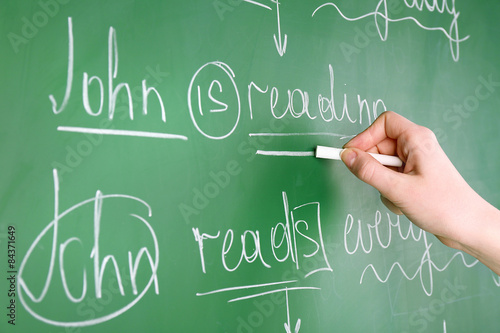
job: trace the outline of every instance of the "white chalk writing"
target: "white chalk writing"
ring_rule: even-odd
[[[312,121],[359,123],[370,123],[382,112],[386,110],[385,103],[380,99],[370,101],[360,95],[350,96],[345,92],[338,104],[338,93],[335,89],[335,74],[331,63],[328,67],[329,87],[327,95],[319,93],[317,97],[317,109],[311,106],[310,93],[300,88],[291,88],[283,92],[275,86],[251,81],[247,86],[249,119],[254,119],[254,109],[262,110],[256,117],[266,116],[276,119],[308,119]],[[193,124],[200,134],[208,138],[218,140],[227,138],[235,131],[239,124],[242,111],[242,105],[238,86],[235,80],[236,74],[228,64],[218,61],[212,61],[201,66],[192,77],[187,94],[188,109]],[[166,123],[168,118],[164,101],[158,89],[148,85],[146,79],[141,81],[141,96],[134,96],[128,82],[117,82],[119,71],[119,57],[117,31],[110,26],[107,43],[107,83],[101,77],[82,72],[82,101],[84,112],[91,117],[107,116],[110,121],[115,119],[116,103],[119,96],[123,97],[127,106],[126,118],[132,122],[138,117],[135,109],[134,98],[142,98],[142,116],[150,115],[150,98],[157,102],[160,122]],[[72,100],[74,83],[75,55],[74,51],[75,43],[72,18],[68,17],[68,60],[66,70],[66,88],[61,104],[53,94],[49,95],[53,113],[57,115],[65,111]],[[187,135],[109,128],[105,129],[62,125],[57,127],[58,131],[76,133],[168,139],[188,140]],[[341,136],[346,139],[352,135],[317,132],[310,135]],[[89,89],[93,84],[97,86],[97,96],[90,97]],[[279,133],[288,136],[302,135],[310,133]],[[284,41],[279,38],[283,52],[286,45],[286,34]],[[250,135],[274,135],[274,133],[250,133]],[[103,101],[108,98],[107,113]],[[351,104],[355,104],[355,111],[352,110]],[[267,110],[262,104],[268,104]],[[97,102],[90,99],[97,98]]]
[[[420,12],[425,11],[451,15],[452,20],[448,30],[442,27],[426,26],[414,17],[410,16],[399,18],[393,18],[389,17],[387,5],[387,0],[380,0],[377,5],[374,11],[354,18],[350,18],[345,15],[336,4],[331,2],[323,4],[317,8],[312,15],[313,16],[321,9],[331,5],[336,9],[343,19],[350,21],[355,21],[371,17],[373,18],[380,37],[382,41],[386,41],[388,37],[389,27],[390,22],[412,21],[424,30],[433,31],[439,31],[445,35],[449,42],[452,56],[454,61],[459,61],[459,55],[460,43],[468,39],[469,35],[460,39],[459,34],[458,20],[460,13],[455,9],[455,0],[404,0],[404,4],[410,9],[414,8]],[[384,25],[381,27],[379,19],[383,20]]]
[[[104,244],[100,241],[102,234],[101,228],[103,224],[102,218],[104,207],[112,202],[121,201],[121,204],[130,205],[131,202],[136,202],[145,209],[149,218],[152,214],[151,207],[143,200],[129,195],[117,194],[106,195],[97,190],[95,197],[80,202],[62,212],[59,211],[59,185],[57,171],[54,169],[54,218],[42,231],[36,238],[28,250],[21,264],[19,272],[19,297],[22,304],[32,316],[48,324],[69,327],[79,327],[97,324],[104,322],[120,315],[135,305],[154,284],[155,293],[159,295],[159,288],[157,272],[159,261],[159,249],[156,235],[150,223],[140,214],[131,213],[132,223],[137,226],[143,232],[145,237],[150,239],[151,245],[141,247],[135,255],[129,249],[125,255],[106,254],[101,249]],[[125,305],[121,302],[117,309],[110,310],[108,314],[87,320],[69,320],[51,319],[30,305],[34,303],[42,303],[46,297],[50,295],[49,290],[57,290],[57,286],[53,285],[53,276],[57,266],[56,257],[61,278],[62,288],[70,304],[82,302],[87,296],[89,276],[83,262],[83,266],[81,294],[77,296],[73,295],[69,288],[66,269],[65,254],[69,247],[86,249],[84,238],[73,236],[61,240],[60,230],[62,225],[71,224],[71,216],[90,208],[93,212],[91,248],[87,258],[92,262],[87,264],[93,268],[93,288],[97,299],[102,298],[102,285],[105,273],[110,270],[107,274],[114,275],[117,281],[119,291],[122,296],[127,296],[121,277],[119,261],[128,261],[128,266],[131,282],[131,300]],[[39,258],[39,245],[49,236],[52,231],[52,241],[48,268],[43,287],[39,293],[35,294],[33,285],[38,285],[37,276],[29,275],[25,276],[24,272],[28,270],[33,256]],[[138,279],[139,267],[143,258],[147,259],[151,273],[148,282],[141,283],[142,290],[138,290],[139,284]],[[79,230],[74,225],[70,230]]]
[[[306,277],[321,271],[332,271],[326,253],[323,239],[320,215],[320,202],[311,202],[289,209],[287,194],[282,192],[285,222],[279,222],[271,228],[269,235],[273,259],[280,263],[290,259],[295,265],[296,269],[300,269],[301,259],[316,256],[321,257],[322,266],[307,272]],[[221,264],[226,271],[236,271],[243,262],[252,263],[258,260],[265,268],[270,268],[269,259],[264,259],[262,252],[262,243],[260,230],[246,230],[239,236],[240,242],[238,247],[241,252],[236,262],[231,265],[228,261],[228,255],[234,252],[237,247],[233,247],[236,233],[230,228],[225,233],[223,241],[220,245],[221,251]],[[220,230],[212,234],[201,233],[199,228],[192,228],[194,236],[199,248],[202,273],[207,273],[205,262],[205,242],[213,242],[218,239],[221,234]],[[313,247],[312,251],[301,253],[298,244],[300,240]],[[253,248],[253,253],[247,253],[247,248]],[[314,219],[310,220],[311,213]]]
[[[404,232],[399,216],[396,216],[395,223],[388,212],[387,219],[383,222],[381,211],[376,211],[373,224],[364,224],[359,218],[355,224],[353,215],[348,214],[346,218],[344,232],[344,244],[345,250],[348,254],[352,255],[360,250],[369,255],[375,246],[386,249],[390,246],[394,229],[402,240],[407,241],[423,242],[424,248],[419,264],[412,275],[408,272],[398,260],[392,264],[389,270],[385,274],[385,278],[376,268],[374,264],[369,264],[363,269],[360,279],[361,284],[365,276],[370,271],[373,273],[376,279],[382,283],[386,283],[396,267],[407,280],[413,280],[418,277],[423,290],[428,296],[432,295],[434,286],[433,279],[434,271],[442,272],[446,270],[455,258],[461,257],[463,265],[468,268],[475,266],[480,261],[474,260],[468,264],[463,253],[457,250],[446,263],[440,268],[431,258],[431,248],[433,243],[428,241],[426,233],[408,221],[408,228],[406,232]],[[385,230],[387,234],[385,242],[381,239],[381,229]],[[352,246],[352,236],[354,233],[355,245]]]

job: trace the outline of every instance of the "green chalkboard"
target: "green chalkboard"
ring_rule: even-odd
[[[393,110],[433,130],[446,152],[472,187],[495,206],[500,207],[499,147],[500,73],[500,3],[491,1],[406,0],[312,1],[273,0],[117,1],[38,0],[0,2],[0,277],[1,332],[497,332],[500,327],[500,279],[474,258],[443,246],[436,238],[411,225],[407,219],[390,213],[381,203],[377,191],[354,178],[341,162],[315,159],[312,155],[315,145],[340,146],[371,123],[383,110]]]

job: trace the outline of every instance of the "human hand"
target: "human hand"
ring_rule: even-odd
[[[393,112],[384,112],[364,131],[345,144],[341,157],[346,165],[358,178],[379,190],[383,203],[392,211],[398,214],[403,213],[414,223],[423,229],[436,235],[445,245],[466,251],[478,257],[475,248],[482,238],[478,231],[478,224],[484,216],[484,211],[492,214],[491,206],[480,197],[466,182],[455,168],[441,148],[433,132],[426,128],[413,123],[407,119]],[[405,164],[397,169],[383,166],[366,152],[398,156]]]

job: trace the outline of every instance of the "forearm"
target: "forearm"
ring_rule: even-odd
[[[497,274],[500,275],[500,211],[481,198],[480,203],[475,205],[469,218],[468,227],[464,229],[460,236],[458,248],[475,257]]]

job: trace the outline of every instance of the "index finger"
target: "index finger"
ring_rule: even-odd
[[[407,130],[417,125],[404,117],[392,111],[385,111],[366,129],[344,145],[345,148],[358,148],[364,151],[366,151],[382,143],[387,142],[387,139],[396,140]]]

